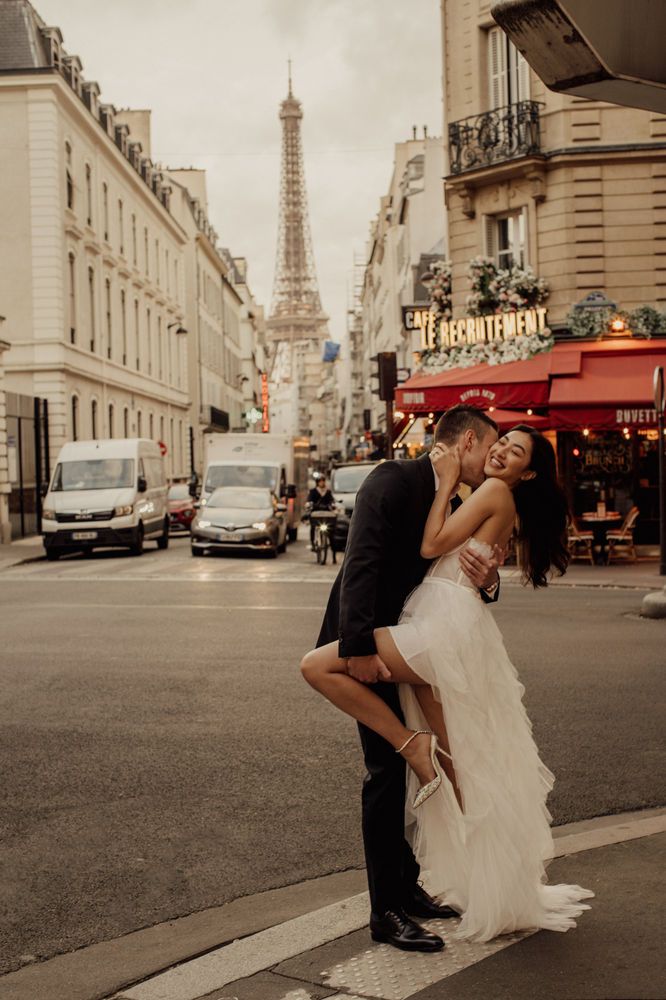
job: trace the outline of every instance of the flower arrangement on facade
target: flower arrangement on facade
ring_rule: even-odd
[[[428,271],[419,278],[430,294],[430,310],[435,316],[437,321],[442,320],[450,320],[452,315],[451,295],[452,291],[451,278],[452,266],[449,261],[433,261]]]
[[[466,368],[481,364],[495,365],[522,360],[527,360],[542,352],[551,350],[554,342],[550,329],[546,328],[542,331],[528,336],[520,336],[507,341],[496,341],[457,346],[445,351],[434,350],[421,352],[421,373],[426,374],[434,374],[456,368]]]
[[[600,338],[609,332],[613,320],[618,318],[623,320],[627,328],[633,335],[648,338],[666,335],[666,314],[649,305],[642,305],[631,311],[618,311],[610,307],[594,307],[588,308],[574,307],[569,313],[566,319],[567,327],[573,336],[587,339]]]
[[[470,315],[477,316],[498,312],[533,308],[541,304],[548,296],[548,287],[544,279],[537,277],[531,267],[498,268],[491,258],[479,256],[471,260],[467,271],[472,290],[466,301],[467,310]]]

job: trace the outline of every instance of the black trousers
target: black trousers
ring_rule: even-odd
[[[417,882],[420,870],[411,848],[404,836],[406,763],[387,741],[360,723],[359,729],[367,772],[362,789],[362,828],[370,898],[372,911],[378,915],[402,905],[404,897]],[[404,722],[397,685],[392,683],[379,683],[369,686]]]

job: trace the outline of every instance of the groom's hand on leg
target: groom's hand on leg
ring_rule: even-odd
[[[348,675],[361,682],[369,684],[381,681],[391,681],[391,676],[390,672],[377,653],[365,656],[354,656],[347,658],[347,664],[346,671]]]

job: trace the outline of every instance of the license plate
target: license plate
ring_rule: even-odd
[[[72,535],[73,540],[90,540],[98,538],[98,533],[95,531],[80,531],[78,532],[73,532]]]
[[[235,531],[230,531],[226,532],[218,532],[218,540],[224,542],[229,542],[244,541],[244,536],[241,532]]]

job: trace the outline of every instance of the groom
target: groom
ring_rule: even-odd
[[[370,686],[402,720],[397,684],[381,682],[391,675],[377,654],[373,636],[374,628],[396,624],[409,593],[421,582],[430,563],[419,555],[426,520],[436,492],[436,476],[428,454],[414,461],[389,461],[381,464],[368,476],[357,495],[343,567],[332,588],[317,646],[338,640],[340,657],[349,658],[348,674]],[[418,883],[419,867],[404,834],[405,808],[405,760],[381,737],[359,723],[359,728],[367,771],[362,792],[362,827],[371,905],[370,930],[383,940],[403,950],[438,951],[445,946],[441,938],[418,925],[412,918],[431,919],[458,916],[451,908],[437,904]],[[482,410],[458,405],[447,411],[436,424],[434,442],[458,447],[461,457],[461,482],[475,489],[482,483],[486,455],[498,436],[497,425]],[[487,602],[497,600],[499,585],[497,554],[490,559],[469,548],[460,554],[461,567]],[[451,503],[454,510],[461,502],[457,496]]]

